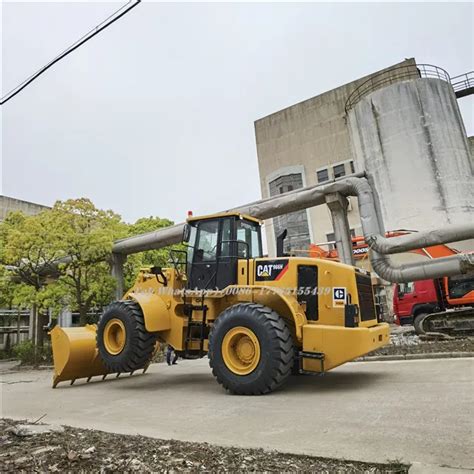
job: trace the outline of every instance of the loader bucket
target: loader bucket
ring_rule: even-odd
[[[52,344],[54,367],[53,388],[55,388],[59,382],[70,380],[72,385],[76,379],[83,378],[87,378],[89,382],[91,377],[101,375],[105,377],[109,372],[102,363],[96,345],[96,325],[87,325],[83,327],[62,328],[56,325],[50,332]]]

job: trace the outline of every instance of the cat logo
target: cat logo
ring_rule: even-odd
[[[256,268],[256,281],[273,281],[278,280],[285,274],[288,269],[288,260],[286,259],[284,260],[267,260],[257,263]]]
[[[347,292],[345,287],[334,287],[333,290],[333,307],[338,307],[342,306],[346,304]]]

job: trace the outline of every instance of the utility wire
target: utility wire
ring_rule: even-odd
[[[132,0],[129,0],[128,3],[121,7],[70,46],[65,50],[36,72],[30,76],[0,99],[0,105],[4,104],[19,93],[56,63],[68,55],[102,31],[115,22],[139,4],[142,0],[136,0],[135,3],[131,4]]]

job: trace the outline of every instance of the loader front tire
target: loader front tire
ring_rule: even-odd
[[[108,371],[122,373],[131,372],[145,367],[153,354],[156,341],[156,334],[146,331],[143,313],[138,303],[131,300],[116,301],[109,305],[101,317],[98,326],[96,343],[101,358]]]
[[[259,395],[271,392],[282,386],[291,374],[294,361],[294,342],[290,332],[283,318],[270,308],[255,303],[241,303],[232,306],[223,311],[216,319],[209,336],[209,360],[212,371],[218,382],[227,390],[234,394],[247,395]]]

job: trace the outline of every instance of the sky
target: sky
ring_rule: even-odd
[[[150,214],[183,222],[189,209],[196,215],[219,211],[261,198],[254,130],[254,120],[413,56],[419,62],[441,66],[454,76],[474,69],[473,5],[469,3],[158,3],[143,1],[135,9],[49,70],[1,109],[0,194],[51,206],[57,199],[88,197],[100,208],[113,209],[130,222]],[[2,29],[2,89],[3,95],[108,16],[123,3],[2,3],[1,19]],[[474,135],[473,96],[459,100],[468,135]]]

